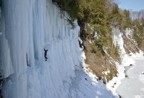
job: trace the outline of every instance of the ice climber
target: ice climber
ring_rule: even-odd
[[[45,60],[46,62],[48,58],[47,55],[48,49],[44,49],[44,54]]]

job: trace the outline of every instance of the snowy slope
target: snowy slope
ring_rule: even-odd
[[[115,96],[106,88],[104,84],[93,79],[83,71],[82,67],[83,65],[81,56],[81,49],[79,49],[78,40],[78,36],[79,28],[76,23],[75,29],[71,29],[71,27],[66,20],[66,14],[62,15],[60,10],[56,6],[52,4],[51,0],[3,0],[3,5],[1,21],[2,25],[2,33],[0,36],[0,45],[3,47],[0,47],[0,62],[1,66],[0,68],[3,75],[4,80],[3,89],[3,98],[115,98]],[[48,61],[45,61],[44,56],[44,48],[48,49]]]

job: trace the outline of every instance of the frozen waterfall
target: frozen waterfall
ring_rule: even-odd
[[[52,4],[52,0],[3,0],[2,10],[0,20],[1,25],[0,42],[0,70],[4,79],[2,91],[3,98],[115,98],[115,96],[105,87],[103,83],[99,82],[95,82],[82,70],[81,57],[80,58],[81,52],[78,42],[79,36],[78,38],[79,27],[75,20],[75,27],[73,30],[67,21],[68,15],[64,12],[62,13],[56,5]],[[45,61],[44,56],[44,48],[48,49],[47,57],[48,55],[48,61]],[[84,79],[87,78],[87,80]]]

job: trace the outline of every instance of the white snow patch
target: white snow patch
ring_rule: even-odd
[[[102,72],[102,74],[107,75],[110,73],[110,70],[106,69],[108,70]]]
[[[129,39],[131,39],[133,34],[133,33],[132,29],[128,28],[126,28],[125,33],[126,37]]]

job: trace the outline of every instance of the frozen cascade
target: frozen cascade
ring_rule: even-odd
[[[115,46],[119,46],[119,49],[121,53],[120,52],[121,56],[122,56],[126,54],[125,50],[123,46],[124,42],[123,43],[122,32],[118,29],[120,28],[113,28],[113,34],[114,34],[113,38],[113,42]]]
[[[130,66],[130,64],[134,64],[135,62],[133,58],[126,53],[124,46],[124,41],[122,35],[123,37],[122,33],[123,34],[120,30],[119,28],[115,27],[114,26],[112,30],[113,34],[113,41],[114,45],[118,47],[119,48],[119,52],[121,59],[121,63],[120,65],[117,61],[116,64],[116,65],[118,73],[118,77],[114,77],[107,85],[107,87],[113,91],[115,94],[116,90],[121,83],[121,80],[125,78],[125,68],[126,66]],[[126,33],[126,34],[130,32],[130,28],[129,30],[127,29],[125,33]]]
[[[3,85],[2,93],[4,98],[115,98],[115,96],[105,87],[103,83],[99,82],[94,82],[89,76],[85,74],[81,67],[81,51],[79,48],[78,39],[79,25],[78,27],[75,21],[76,26],[73,30],[66,20],[66,13],[62,14],[60,10],[53,4],[52,4],[51,0],[3,0],[2,15],[0,18],[1,24],[0,45],[3,47],[0,47],[0,65],[1,63],[0,69],[3,74],[3,77],[5,81]],[[48,48],[48,61],[45,61],[44,54],[44,48]]]
[[[122,65],[125,66],[129,66],[130,61],[132,65],[134,62],[135,61],[131,59],[128,55],[127,53],[126,55],[126,52],[124,48],[124,43],[122,35],[123,33],[118,29],[120,28],[113,28],[113,34],[114,34],[113,38],[113,42],[115,46],[119,46],[118,47],[120,51],[119,50],[122,61]],[[126,33],[130,31],[126,30]]]

